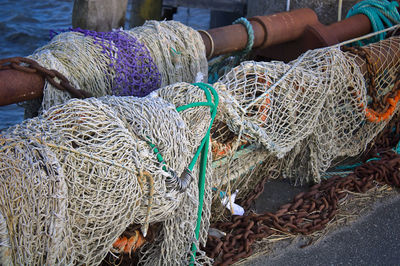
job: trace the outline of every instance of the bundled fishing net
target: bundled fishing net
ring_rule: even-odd
[[[97,97],[106,95],[139,96],[144,96],[162,86],[182,81],[186,82],[207,81],[207,62],[205,56],[205,48],[200,35],[198,32],[178,22],[172,21],[157,22],[148,20],[143,26],[128,30],[115,30],[107,33],[76,29],[55,35],[48,44],[36,50],[30,57],[46,68],[57,70],[65,76],[75,88],[86,91]],[[44,97],[40,104],[41,110],[46,110],[52,106],[62,103],[71,98],[67,92],[58,90],[47,81],[44,88]],[[37,102],[28,102],[26,116],[32,116],[38,109]]]
[[[181,83],[166,87],[143,98],[106,96],[98,99],[72,100],[51,108],[40,116],[8,129],[0,137],[0,252],[2,265],[11,263],[32,265],[79,264],[92,265],[100,263],[109,251],[117,237],[132,223],[141,224],[144,236],[150,223],[161,223],[161,229],[157,232],[154,242],[143,247],[140,261],[148,265],[168,263],[179,265],[188,263],[192,245],[205,244],[209,224],[211,197],[211,169],[209,163],[206,171],[205,195],[199,241],[195,237],[195,231],[199,200],[198,176],[199,162],[193,169],[193,180],[186,183],[184,190],[177,179],[191,161],[210,125],[210,108],[206,106],[194,107],[178,113],[175,108],[191,103],[207,101],[203,91],[192,85]],[[199,253],[196,262],[208,259]],[[162,155],[163,163],[158,159]]]
[[[283,175],[299,182],[320,181],[321,173],[326,171],[332,164],[333,160],[343,156],[354,156],[360,154],[385,125],[397,108],[398,72],[400,61],[398,57],[390,56],[400,48],[399,37],[394,37],[364,48],[368,58],[358,53],[342,52],[338,46],[308,51],[298,59],[286,64],[282,62],[244,62],[219,79],[215,85],[221,97],[221,101],[217,121],[224,121],[230,130],[221,131],[219,139],[224,139],[224,134],[235,133],[239,140],[262,144],[270,153],[280,159]],[[384,103],[381,111],[370,111],[378,108],[370,102]],[[380,64],[367,64],[369,59]],[[370,84],[374,83],[374,90],[370,89]]]
[[[172,84],[178,82],[206,82],[208,77],[208,66],[204,44],[200,34],[195,30],[176,21],[147,21],[143,26],[133,28],[125,32],[135,38],[146,46],[159,70],[161,77],[161,86]]]

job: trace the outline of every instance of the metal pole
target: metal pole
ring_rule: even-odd
[[[329,45],[323,42],[330,36],[329,44],[361,36],[371,31],[371,25],[368,18],[364,15],[358,15],[341,21],[328,26],[323,26],[318,20],[315,13],[310,9],[300,9],[289,12],[285,12],[267,16],[258,16],[250,19],[255,35],[254,48],[266,48],[283,44],[301,38],[306,31],[305,29],[315,26],[315,30],[314,36],[320,34],[322,42],[320,45]],[[30,74],[14,70],[0,70],[0,106],[1,106],[41,97],[43,93],[44,80],[42,76],[38,74]],[[237,24],[208,30],[208,34],[200,32],[206,48],[206,53],[209,58],[213,41],[214,45],[214,51],[212,56],[238,51],[245,48],[247,41],[247,32],[243,25]],[[397,48],[395,55],[399,57],[399,52]],[[379,63],[381,61],[377,58],[373,58]],[[310,45],[309,49],[314,48]],[[390,49],[391,53],[395,50]]]
[[[2,106],[42,97],[43,93],[44,81],[43,77],[35,73],[28,73],[10,69],[11,70],[0,70],[0,106]]]

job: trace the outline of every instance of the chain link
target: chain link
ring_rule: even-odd
[[[62,74],[56,70],[52,69],[50,70],[45,68],[38,63],[34,60],[28,58],[20,57],[13,57],[0,60],[0,70],[12,69],[28,73],[36,73],[40,75],[48,81],[52,85],[56,88],[60,90],[67,91],[73,97],[82,99],[94,96],[85,91],[77,89],[71,85],[67,78]]]
[[[400,156],[392,152],[382,153],[380,161],[371,161],[355,169],[353,173],[344,178],[339,176],[333,177],[311,187],[308,192],[303,192],[298,194],[291,203],[281,206],[279,210],[275,213],[267,212],[262,214],[250,213],[244,216],[233,216],[229,222],[221,222],[211,225],[213,227],[225,232],[226,236],[219,238],[209,235],[206,247],[204,249],[209,256],[215,260],[215,265],[228,265],[233,263],[252,254],[252,250],[251,245],[256,241],[274,234],[278,231],[293,234],[302,234],[307,235],[317,231],[321,230],[335,217],[338,207],[340,201],[347,196],[348,192],[355,192],[362,193],[373,187],[378,183],[382,183],[400,187]]]

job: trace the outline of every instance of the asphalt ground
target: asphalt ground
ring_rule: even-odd
[[[371,265],[400,265],[400,193],[393,196],[380,199],[373,203],[370,210],[361,216],[354,222],[346,226],[339,227],[315,243],[302,249],[303,242],[299,241],[295,241],[281,248],[277,248],[271,253],[254,258],[243,265],[253,266],[268,265]],[[280,205],[290,202],[295,195],[300,192],[307,189],[303,187],[294,187],[286,181],[269,181],[266,185],[263,193],[257,200],[255,205],[257,212],[268,211],[276,211]]]

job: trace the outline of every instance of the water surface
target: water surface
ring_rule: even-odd
[[[4,58],[18,56],[27,56],[33,53],[35,49],[44,45],[49,41],[49,30],[55,30],[66,29],[70,27],[74,0],[0,0],[0,37],[0,59]],[[173,19],[197,29],[207,29],[209,24],[209,10],[195,9],[179,8]],[[15,104],[6,106],[0,106],[0,130],[20,122],[23,120],[23,108]],[[129,23],[131,4],[131,0],[128,6],[126,25],[125,28],[129,28]]]

